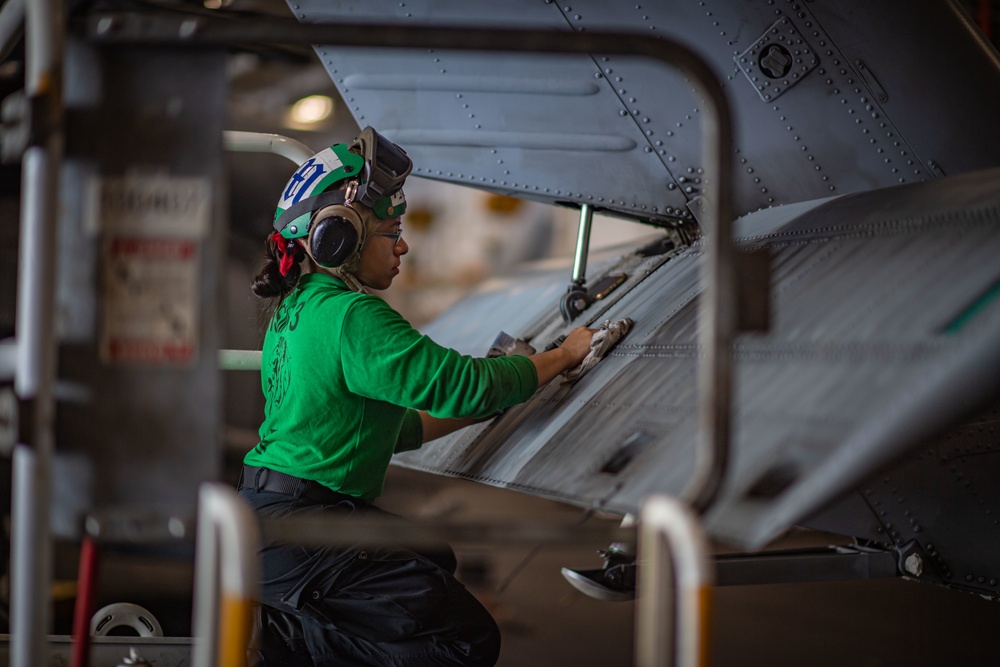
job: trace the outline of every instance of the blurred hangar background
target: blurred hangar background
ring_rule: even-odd
[[[993,657],[989,639],[1000,615],[997,603],[899,581],[722,588],[716,594],[719,623],[714,636],[714,665],[855,663],[873,665],[985,664]],[[412,177],[406,190],[412,206],[403,224],[410,247],[399,282],[384,296],[417,325],[427,322],[478,283],[529,261],[570,263],[577,231],[578,212]],[[501,665],[632,665],[632,607],[594,602],[572,591],[557,574],[561,565],[595,565],[593,549],[558,551],[495,548],[488,545],[460,545],[466,582],[489,603],[504,630],[505,646]],[[360,128],[310,48],[285,47],[232,55],[227,66],[229,92],[227,130],[285,133],[315,150],[353,138]],[[255,349],[264,325],[248,285],[261,260],[263,241],[270,229],[275,203],[293,167],[287,159],[272,155],[228,153],[225,158],[230,203],[222,348]],[[394,468],[384,503],[391,509],[426,516],[461,516],[487,519],[542,515],[570,523],[580,520],[581,510],[499,490]],[[121,593],[156,610],[170,633],[188,635],[190,571],[174,561],[138,565],[126,558],[106,562],[103,595],[109,601]],[[231,475],[245,450],[254,444],[262,402],[255,373],[224,376],[226,472]],[[234,11],[290,17],[288,5],[280,0],[194,0],[183,5],[192,12]],[[595,249],[645,236],[650,228],[598,215],[591,243]],[[57,632],[66,632],[76,561],[72,552],[57,564]],[[2,336],[14,332],[14,262],[8,261],[0,272]],[[16,61],[0,70],[4,93],[21,86]],[[19,171],[5,165],[0,187],[12,192],[18,187]],[[792,546],[827,537],[792,533],[781,544]],[[17,247],[12,225],[0,226],[0,245]],[[964,2],[972,16],[993,3]],[[0,214],[13,218],[18,212],[4,209]]]

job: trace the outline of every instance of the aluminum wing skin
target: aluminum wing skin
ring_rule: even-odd
[[[713,536],[748,547],[759,547],[853,489],[859,483],[1000,394],[1000,244],[1000,169],[758,212],[738,221],[739,246],[768,248],[772,262],[770,331],[740,335],[734,348],[735,376],[731,469],[720,498],[706,519]],[[632,317],[636,324],[625,340],[576,384],[549,383],[525,404],[496,419],[395,458],[397,463],[551,497],[583,506],[632,513],[649,493],[680,494],[693,470],[698,411],[696,391],[700,242],[692,246],[646,257],[632,252],[598,262],[594,272],[627,272],[628,282],[573,323]],[[520,281],[497,281],[453,308],[425,330],[435,339],[469,353],[483,354],[499,330],[528,339],[539,349],[568,329],[551,300],[565,283],[564,269]]]
[[[794,0],[610,2],[344,2],[297,0],[292,9],[301,22],[386,22],[413,26],[518,27],[565,32],[610,31],[667,37],[697,50],[715,72],[731,108],[735,133],[731,187],[740,250],[765,249],[771,259],[769,330],[738,335],[734,347],[732,456],[721,494],[704,519],[711,536],[747,548],[762,547],[792,525],[815,522],[901,551],[909,541],[934,546],[928,556],[944,580],[1000,597],[987,571],[1000,545],[994,517],[1000,512],[997,418],[977,411],[1000,402],[1000,203],[1000,59],[954,1],[800,2]],[[417,175],[548,203],[582,205],[688,234],[694,227],[706,184],[701,140],[706,109],[688,80],[657,61],[608,54],[551,56],[317,45],[317,53],[360,125],[373,125],[410,151]],[[637,323],[625,341],[577,384],[544,386],[530,401],[495,419],[396,458],[398,464],[618,512],[634,512],[649,493],[679,494],[691,475],[695,460],[701,242],[629,248],[590,260],[588,282],[617,271],[629,275],[624,285],[577,317],[573,325],[629,316]],[[568,267],[536,267],[486,285],[425,329],[433,338],[470,354],[483,354],[501,329],[543,348],[568,330],[556,307],[571,274]]]
[[[306,23],[388,22],[394,25],[529,28],[557,33],[602,31],[671,38],[698,52],[716,73],[732,108],[735,131],[733,197],[737,216],[770,206],[955,175],[1000,164],[1000,134],[993,129],[1000,112],[1000,67],[995,49],[980,36],[957,3],[941,0],[804,2],[788,0],[658,0],[628,5],[600,0],[559,3],[530,0],[491,3],[445,0],[421,2],[294,0],[294,16]],[[706,110],[689,80],[663,63],[644,58],[595,53],[569,56],[322,46],[315,49],[359,125],[375,127],[411,152],[417,175],[550,203],[584,203],[637,219],[658,222],[692,218],[688,206],[703,192],[702,118]]]

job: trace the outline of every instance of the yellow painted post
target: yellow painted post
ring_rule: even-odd
[[[709,545],[695,514],[682,502],[666,496],[652,496],[642,505],[639,523],[639,568],[637,572],[636,633],[636,666],[641,667],[706,667],[709,661],[711,602],[714,573],[709,556]]]

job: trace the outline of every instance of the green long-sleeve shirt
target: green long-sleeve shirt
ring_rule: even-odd
[[[473,358],[440,346],[417,331],[398,313],[377,296],[352,292],[340,280],[321,273],[302,275],[297,288],[283,300],[273,316],[264,339],[261,376],[265,402],[265,417],[259,431],[260,443],[245,456],[244,462],[319,482],[330,488],[371,502],[380,495],[391,454],[419,447],[423,436],[418,409],[439,417],[482,417],[527,400],[537,388],[537,372],[527,357]]]

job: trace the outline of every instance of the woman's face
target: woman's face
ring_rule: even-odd
[[[408,245],[401,236],[396,240],[383,234],[396,234],[401,232],[401,219],[397,217],[381,221],[375,231],[367,240],[360,256],[360,261],[354,276],[365,286],[377,290],[385,290],[390,286],[395,276],[399,274],[400,258],[408,252]]]

